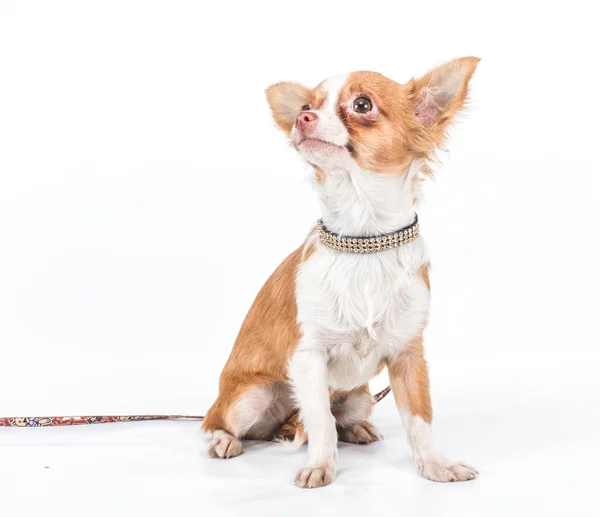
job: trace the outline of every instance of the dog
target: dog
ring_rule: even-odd
[[[432,174],[431,165],[455,117],[465,107],[469,82],[480,60],[474,56],[452,60],[402,85],[374,72],[356,72],[327,79],[312,89],[291,81],[273,84],[265,92],[275,123],[290,139],[292,145],[314,172],[314,186],[320,200],[321,218],[304,243],[288,256],[262,287],[247,315],[220,378],[219,395],[203,421],[203,430],[211,435],[210,456],[230,459],[242,453],[242,438],[288,440],[296,447],[308,440],[308,460],[294,480],[302,488],[322,487],[334,481],[338,457],[337,440],[365,444],[381,439],[381,435],[369,420],[374,402],[367,383],[386,366],[395,400],[418,471],[426,478],[441,482],[473,480],[479,472],[467,463],[448,461],[434,446],[431,427],[432,417],[427,363],[424,357],[423,332],[427,324],[430,302],[429,262],[415,210],[422,180]]]

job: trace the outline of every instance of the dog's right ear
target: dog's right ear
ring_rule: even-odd
[[[310,104],[312,97],[312,90],[309,89],[298,83],[290,82],[281,82],[268,87],[265,91],[268,103],[271,109],[275,121],[279,127],[289,136],[295,122],[296,117],[302,110],[303,106]]]

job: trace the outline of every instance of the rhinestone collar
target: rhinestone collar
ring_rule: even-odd
[[[419,230],[418,217],[415,213],[415,219],[411,224],[392,233],[373,237],[355,237],[341,236],[328,230],[320,218],[317,223],[320,239],[324,245],[338,251],[357,253],[372,253],[392,249],[413,241],[419,237]]]

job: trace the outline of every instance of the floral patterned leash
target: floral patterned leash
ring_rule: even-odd
[[[163,420],[202,420],[204,416],[172,415],[122,415],[120,416],[65,416],[43,417],[0,417],[0,427],[33,427],[66,426],[121,422],[140,421]],[[374,394],[375,404],[381,400],[389,393],[391,388],[389,386],[375,395]]]

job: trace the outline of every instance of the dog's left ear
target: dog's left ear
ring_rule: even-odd
[[[280,128],[289,136],[290,135],[297,116],[302,110],[303,106],[310,103],[312,98],[312,90],[309,89],[298,83],[292,82],[281,82],[273,85],[266,89],[265,93],[275,121]]]
[[[413,96],[413,108],[416,121],[436,135],[439,139],[443,139],[444,133],[448,126],[452,121],[457,113],[464,107],[468,91],[468,83],[474,72],[480,59],[476,57],[463,57],[444,64],[431,70],[421,78],[411,80],[410,84]]]

